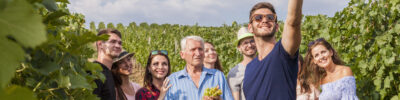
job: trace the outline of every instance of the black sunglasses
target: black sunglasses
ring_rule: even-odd
[[[165,55],[168,55],[168,52],[165,50],[152,50],[151,53],[151,55],[155,55],[161,53]]]
[[[267,23],[269,21],[275,21],[276,19],[276,14],[265,14],[267,15],[259,14],[255,14],[255,16],[254,14],[252,18],[254,18],[252,19],[258,22],[261,22],[264,17],[267,19]]]

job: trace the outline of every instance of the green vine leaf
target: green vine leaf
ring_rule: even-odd
[[[3,50],[0,54],[1,55],[0,62],[1,63],[0,68],[2,68],[0,76],[0,88],[5,86],[10,80],[14,76],[15,70],[18,66],[20,62],[24,60],[24,52],[21,46],[17,45],[20,44],[24,47],[33,47],[38,45],[46,40],[46,34],[44,25],[42,24],[41,17],[37,14],[35,14],[32,7],[29,3],[24,0],[14,0],[7,3],[5,8],[0,11],[0,27],[3,29],[0,29],[0,49]]]
[[[36,98],[31,90],[29,89],[14,85],[13,85],[11,86],[10,86],[4,89],[0,89],[0,96],[2,100],[36,100]]]

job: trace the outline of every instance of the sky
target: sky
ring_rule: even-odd
[[[269,2],[273,4],[277,12],[278,20],[283,20],[286,18],[287,10],[288,0],[70,0],[70,4],[68,6],[71,12],[85,14],[86,25],[93,21],[96,25],[100,22],[110,23],[111,22],[115,24],[120,23],[127,25],[132,22],[139,23],[145,22],[149,24],[153,23],[162,24],[168,24],[193,25],[197,24],[201,26],[221,26],[224,24],[231,25],[234,20],[240,24],[248,22],[249,12],[253,5],[259,2]],[[341,10],[348,5],[349,0],[304,0],[303,5],[303,15],[314,15],[321,14],[330,16],[334,16],[335,13]]]

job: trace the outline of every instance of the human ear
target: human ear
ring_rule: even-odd
[[[253,28],[250,22],[248,25],[248,32],[253,33]]]
[[[183,60],[184,58],[184,52],[182,51],[180,51],[180,56]]]
[[[103,46],[103,42],[101,41],[97,41],[96,44],[96,46],[100,49],[104,48],[103,47],[102,44]]]
[[[331,56],[332,58],[333,54],[333,50],[329,50],[329,56]]]

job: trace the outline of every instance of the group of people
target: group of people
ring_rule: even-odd
[[[296,99],[301,100],[357,100],[355,79],[350,68],[345,66],[332,46],[323,38],[318,39],[309,43],[306,55],[304,59],[299,55],[299,50],[301,39],[302,0],[289,0],[287,17],[284,26],[281,39],[276,41],[275,33],[278,31],[279,27],[275,10],[272,4],[265,2],[256,3],[250,11],[248,28],[242,27],[237,34],[237,39],[233,42],[244,59],[231,69],[226,78],[217,53],[213,44],[205,41],[200,36],[187,36],[182,39],[180,43],[181,49],[180,56],[186,63],[184,69],[171,74],[170,68],[171,68],[167,50],[154,50],[149,52],[145,73],[143,87],[133,82],[129,81],[129,77],[132,73],[132,64],[131,59],[134,54],[122,50],[121,34],[118,30],[112,29],[101,30],[97,35],[107,34],[110,36],[108,40],[98,41],[96,42],[98,57],[95,62],[101,65],[106,78],[104,82],[100,80],[96,80],[97,87],[93,92],[103,100],[154,100],[158,99],[171,100],[246,100],[292,100]],[[219,96],[205,96],[204,93],[207,88],[217,87],[223,93]]]
[[[132,70],[133,66],[131,60],[135,53],[130,53],[122,49],[121,33],[117,30],[113,29],[106,29],[99,31],[98,36],[105,34],[109,35],[108,40],[100,41],[96,41],[97,53],[97,59],[93,62],[99,64],[103,67],[102,73],[104,74],[105,78],[104,82],[99,79],[95,81],[97,88],[92,92],[103,100],[136,100],[134,99],[143,100],[155,100],[159,99],[164,98],[165,94],[168,89],[166,85],[170,81],[166,78],[170,73],[170,63],[167,51],[163,50],[154,50],[149,53],[148,61],[146,66],[144,78],[144,86],[142,87],[138,84],[130,81],[129,76],[132,75]]]

